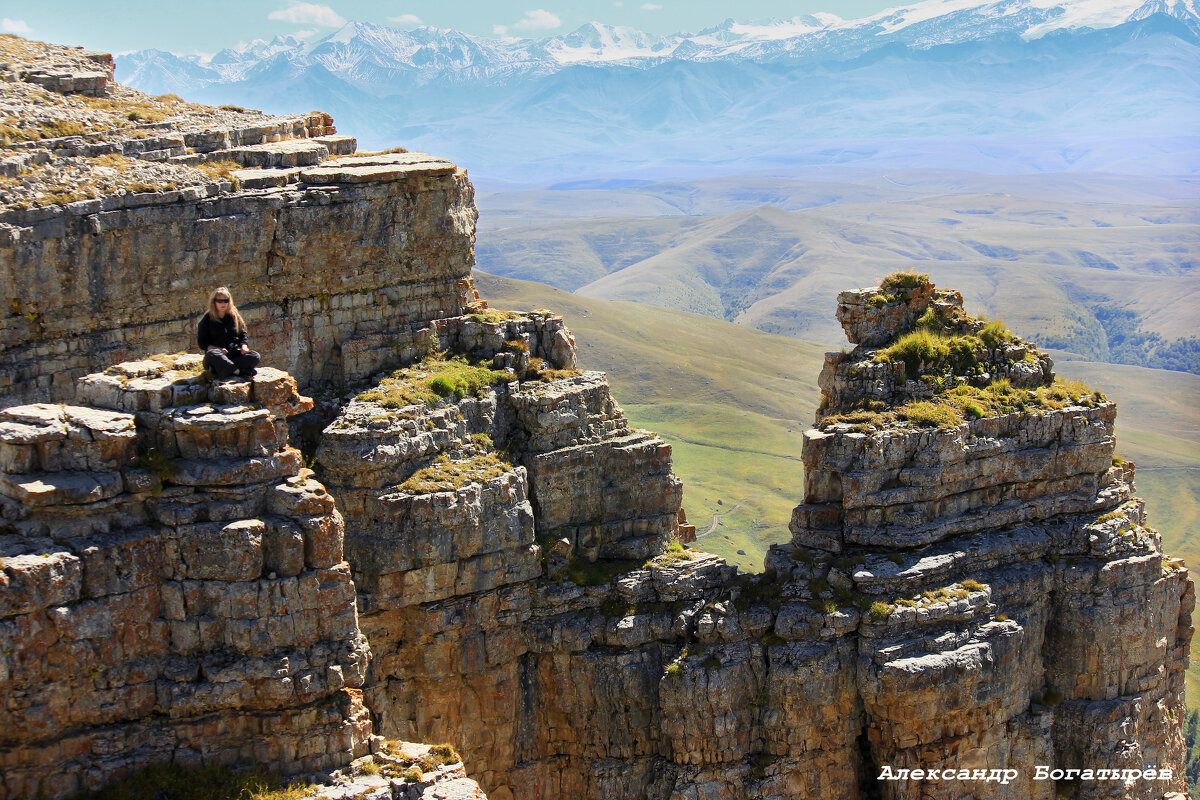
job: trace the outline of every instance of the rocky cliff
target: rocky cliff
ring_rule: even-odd
[[[1054,379],[1051,360],[1001,326],[969,317],[959,296],[910,273],[840,297],[838,314],[855,349],[826,358],[822,411],[806,438],[790,543],[773,547],[761,576],[743,576],[718,558],[686,549],[669,444],[630,427],[602,374],[578,370],[574,339],[554,313],[490,310],[470,286],[475,211],[464,171],[418,153],[356,155],[323,114],[286,119],[142,96],[111,83],[104,57],[6,38],[3,99],[17,123],[6,128],[0,268],[11,311],[0,328],[0,396],[23,400],[0,418],[0,516],[2,520],[0,797],[68,795],[155,761],[267,766],[284,773],[327,772],[369,755],[381,776],[329,789],[333,796],[449,797],[479,788],[416,745],[385,747],[378,736],[454,743],[489,797],[712,800],[752,798],[1157,798],[1182,787],[1183,687],[1194,598],[1186,567],[1166,557],[1133,489],[1134,466],[1113,459],[1115,408],[1099,391]],[[187,348],[207,291],[218,282],[232,286],[266,361],[294,372],[265,369],[251,382],[214,383],[199,373],[196,356],[159,356],[76,377],[130,355]],[[319,390],[327,401],[308,467],[289,441],[286,417],[311,411],[300,391]]]
[[[370,651],[358,627],[351,574],[342,557],[343,523],[332,498],[302,465],[299,452],[287,445],[286,417],[310,406],[287,374],[266,368],[253,383],[204,384],[195,374],[198,355],[175,360],[132,362],[83,380],[89,407],[45,403],[7,408],[0,419],[0,514],[3,518],[0,688],[3,728],[0,738],[3,796],[60,796],[157,761],[259,764],[290,774],[332,768],[367,752],[370,726],[360,692]]]
[[[255,334],[254,347],[303,383],[343,385],[427,350],[427,319],[460,314],[473,297],[469,284],[476,213],[466,173],[443,159],[405,152],[353,156],[354,138],[333,135],[332,120],[320,113],[294,117],[273,117],[232,107],[220,109],[189,104],[169,95],[154,99],[111,82],[111,60],[6,36],[0,43],[0,58],[8,57],[0,100],[0,118],[6,118],[0,162],[0,293],[7,307],[0,323],[0,399],[70,398],[76,378],[116,362],[194,347],[195,323],[211,288],[228,283]],[[35,82],[44,73],[66,76],[51,86]]]
[[[586,373],[539,382],[505,380],[449,405],[387,407],[387,392],[368,392],[346,407],[322,441],[317,466],[346,501],[347,541],[365,631],[376,655],[368,674],[367,704],[385,734],[459,740],[492,797],[742,798],[747,797],[1159,797],[1181,787],[1183,689],[1193,597],[1184,565],[1165,557],[1132,489],[1133,465],[1113,461],[1115,407],[1097,391],[1054,379],[1051,360],[998,324],[969,318],[956,292],[938,292],[921,277],[893,279],[915,284],[844,293],[839,311],[850,337],[873,342],[829,357],[821,382],[826,397],[818,426],[806,434],[804,502],[794,512],[791,544],[773,548],[763,577],[740,576],[717,559],[663,544],[677,501],[662,445],[629,437],[600,377]],[[471,473],[480,435],[505,458],[491,473]],[[494,342],[515,336],[514,321],[495,323]],[[542,546],[541,569],[530,546]]]

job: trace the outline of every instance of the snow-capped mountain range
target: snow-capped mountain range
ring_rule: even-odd
[[[174,92],[190,100],[248,105],[274,112],[313,107],[328,110],[367,146],[402,145],[429,148],[499,174],[536,172],[564,176],[595,169],[620,150],[641,165],[681,159],[705,164],[739,162],[743,150],[788,152],[850,141],[924,137],[1078,135],[1093,128],[1100,136],[1193,136],[1200,127],[1200,0],[927,0],[851,21],[826,13],[765,22],[726,22],[695,33],[659,35],[591,22],[568,34],[540,39],[497,39],[427,26],[405,31],[357,21],[312,42],[286,36],[226,49],[207,59],[147,49],[117,56],[117,79],[151,94]]]
[[[316,65],[371,93],[393,94],[398,79],[406,82],[495,80],[519,75],[551,73],[572,65],[650,67],[671,60],[686,62],[739,61],[767,62],[829,56],[849,58],[891,43],[922,49],[998,36],[1017,36],[1029,41],[1060,30],[1103,29],[1162,13],[1173,17],[1200,34],[1200,0],[927,0],[851,21],[826,13],[744,24],[731,19],[699,32],[656,35],[629,28],[590,22],[570,33],[541,39],[487,38],[429,26],[406,30],[353,21],[328,36],[310,42],[287,36],[226,49],[209,58],[145,50],[121,55],[119,78],[133,86],[167,90],[248,80],[281,59],[297,70]]]

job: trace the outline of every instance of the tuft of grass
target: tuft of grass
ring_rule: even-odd
[[[1057,378],[1050,386],[1040,387],[1035,391],[1040,408],[1059,409],[1074,405],[1086,407],[1093,407],[1108,400],[1102,392],[1092,390],[1082,381]]]
[[[959,412],[952,406],[942,403],[937,403],[926,401],[917,401],[901,407],[896,412],[901,418],[921,427],[953,428],[964,421]]]
[[[454,461],[446,454],[440,455],[433,464],[417,471],[395,489],[399,492],[415,495],[457,490],[469,483],[483,483],[493,478],[498,477],[511,470],[513,465],[502,460],[493,451],[474,455],[462,460]]]
[[[231,182],[235,190],[241,187],[240,180],[232,173],[236,170],[244,169],[242,165],[236,161],[228,159],[206,161],[196,165],[196,168],[203,172],[211,178],[218,180],[227,180]]]
[[[676,678],[682,676],[684,669],[683,665],[679,662],[674,662],[668,666],[665,672],[668,677]]]
[[[431,759],[440,766],[452,765],[462,762],[462,758],[451,744],[445,743],[431,746],[427,757]]]
[[[456,385],[453,379],[448,376],[440,375],[433,378],[430,382],[429,387],[432,392],[440,397],[445,398],[455,393]]]
[[[667,546],[665,551],[659,555],[646,561],[643,565],[644,568],[649,568],[657,564],[661,566],[677,562],[689,560],[693,555],[678,541],[671,541]]]
[[[172,478],[177,473],[177,465],[156,448],[151,448],[144,453],[140,454],[137,458],[138,466],[154,474],[160,481]]]
[[[962,405],[962,412],[970,419],[980,419],[986,416],[987,413],[983,406],[976,402],[968,401]]]
[[[513,376],[501,370],[491,369],[486,362],[472,364],[462,357],[443,359],[434,357],[395,372],[372,389],[357,395],[356,400],[377,403],[385,408],[396,409],[419,404],[435,404],[449,397],[460,399],[468,395],[478,396],[489,386],[513,380]]]
[[[968,579],[960,581],[961,587],[971,592],[980,591],[984,590],[986,588],[984,584],[974,579]]]
[[[779,582],[765,575],[744,573],[737,576],[736,583],[740,590],[739,596],[734,603],[736,610],[743,611],[753,606],[764,605],[773,609],[778,609],[782,602],[782,587]]]
[[[168,183],[159,185],[151,184],[141,181],[133,181],[125,185],[126,190],[131,193],[154,193],[165,190],[169,191],[175,189],[176,185],[172,183]]]
[[[987,347],[994,350],[1003,345],[1016,340],[1017,337],[1013,334],[1003,322],[999,320],[994,320],[986,324],[977,334],[978,337],[983,343]]]
[[[519,312],[493,309],[489,308],[480,312],[469,314],[470,318],[476,322],[486,324],[493,324],[521,318],[525,316]]]
[[[609,597],[599,607],[602,614],[608,617],[621,618],[632,616],[637,613],[638,609],[637,604],[614,597]]]
[[[409,152],[406,148],[400,147],[387,148],[389,149],[367,151],[359,150],[354,153],[355,156],[370,156]]]
[[[576,369],[554,369],[547,366],[543,358],[534,356],[529,358],[522,379],[526,381],[536,380],[548,383],[563,378],[576,377],[582,373]]]
[[[886,427],[890,423],[896,420],[896,415],[868,408],[864,408],[833,415],[829,415],[822,418],[819,423],[819,427],[836,424],[849,424],[853,432],[868,432]]]
[[[867,299],[866,304],[868,308],[879,308],[884,306],[891,302],[893,302],[895,298],[889,295],[881,294],[876,294]]]
[[[911,289],[929,286],[931,282],[930,276],[926,273],[920,273],[911,270],[893,272],[880,281],[879,287],[882,292],[889,293],[902,289]]]
[[[818,613],[827,614],[832,614],[837,611],[837,607],[835,603],[832,599],[821,599],[817,598],[809,602],[809,606]]]
[[[895,609],[895,606],[881,601],[874,601],[869,608],[868,615],[871,622],[881,622],[887,619]]]
[[[126,173],[134,168],[134,160],[121,154],[115,153],[109,153],[87,159],[97,166],[113,168]]]
[[[981,387],[965,383],[937,392],[931,401],[916,401],[887,410],[854,410],[821,418],[817,426],[823,428],[835,424],[849,424],[853,432],[869,433],[896,425],[901,420],[923,427],[953,428],[965,420],[1005,415],[1011,413],[1042,410],[1058,410],[1069,406],[1094,407],[1108,400],[1103,393],[1092,390],[1082,382],[1056,378],[1052,384],[1032,390],[1014,387],[1006,377]]]
[[[403,780],[410,783],[418,783],[422,782],[424,772],[417,766],[410,766],[403,774]]]
[[[978,352],[983,349],[983,341],[976,336],[968,334],[952,336],[924,327],[902,335],[891,345],[876,352],[873,358],[876,363],[900,362],[904,363],[906,379],[915,380],[925,373],[938,374],[949,372],[956,375],[969,375],[975,372],[978,365]]]

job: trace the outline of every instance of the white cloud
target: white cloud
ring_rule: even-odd
[[[7,18],[3,18],[0,22],[0,28],[4,33],[19,34],[29,34],[33,31],[28,24],[23,20],[16,20]]]
[[[508,27],[504,25],[493,25],[493,34],[500,37],[506,37],[508,34]]]
[[[329,6],[310,3],[296,3],[285,9],[280,9],[272,12],[268,15],[268,19],[296,24],[311,24],[326,27],[340,27],[347,21]]]
[[[422,23],[421,19],[416,14],[401,14],[401,15],[389,17],[388,20],[392,22],[404,25],[421,25]]]
[[[622,0],[615,0],[617,1],[613,2],[613,6],[619,8],[623,6],[623,4]]]
[[[543,9],[527,10],[523,18],[511,26],[520,30],[548,30],[557,28],[562,25],[560,18],[556,15]]]
[[[291,35],[297,39],[305,40],[317,34],[319,32],[314,29],[304,29],[294,33]]]
[[[664,7],[659,4],[651,3],[647,2],[640,6],[641,10],[648,11],[653,11],[660,10]]]

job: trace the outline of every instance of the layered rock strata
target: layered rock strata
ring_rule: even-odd
[[[430,348],[430,320],[462,315],[476,298],[469,283],[476,212],[465,172],[443,159],[406,151],[354,156],[354,138],[334,135],[332,120],[321,112],[295,117],[274,117],[233,107],[213,108],[188,104],[170,95],[154,99],[105,79],[82,96],[75,87],[98,67],[111,71],[111,64],[74,50],[5,37],[0,44],[11,77],[0,83],[0,115],[16,120],[0,138],[0,294],[6,310],[0,320],[0,402],[72,398],[76,378],[118,361],[191,348],[210,289],[230,285],[252,331],[254,347],[305,385],[341,386],[420,356]],[[75,83],[41,76],[75,74]]]
[[[370,652],[358,626],[353,583],[342,553],[343,522],[333,500],[288,444],[286,418],[311,406],[285,372],[264,368],[252,382],[207,383],[197,375],[198,356],[127,363],[83,379],[81,391],[89,406],[34,404],[0,410],[0,797],[64,797],[105,783],[151,763],[257,765],[286,774],[332,769],[369,750],[371,726],[360,692]]]
[[[372,166],[330,164],[299,171],[296,184],[231,192],[212,185],[0,214],[0,294],[11,299],[11,313],[0,328],[6,363],[0,371],[0,396],[23,399],[54,394],[65,397],[82,371],[149,351],[177,351],[193,347],[196,322],[212,287],[230,285],[252,332],[252,346],[306,384],[345,384],[428,350],[431,319],[460,315],[474,298],[469,283],[475,210],[466,176],[448,163],[405,153],[378,157]]]
[[[479,358],[488,357],[488,342],[508,350],[490,353],[490,363],[512,369],[511,378],[456,401],[398,406],[367,393],[349,404],[325,433],[316,459],[348,518],[347,557],[353,563],[362,623],[374,651],[368,690],[374,721],[383,735],[455,741],[468,755],[469,767],[494,798],[512,797],[516,784],[510,774],[535,745],[526,710],[534,700],[533,616],[540,575],[643,561],[663,551],[677,526],[682,485],[670,470],[670,446],[650,434],[630,429],[602,374],[573,371],[574,345],[557,317],[508,315],[503,321],[473,321],[449,338]],[[524,364],[537,359],[562,366],[563,376],[529,373]]]
[[[1016,777],[1007,785],[910,779],[879,782],[882,797],[1157,797],[1181,787],[1183,680],[1191,631],[1192,587],[1182,563],[1163,557],[1159,535],[1145,524],[1143,503],[1133,495],[1133,466],[1113,459],[1115,406],[1085,388],[1053,383],[1049,360],[1013,336],[946,368],[927,355],[914,376],[911,363],[890,363],[876,354],[916,326],[917,317],[934,308],[947,334],[977,335],[985,326],[962,315],[958,296],[929,291],[875,307],[886,335],[863,329],[860,312],[879,289],[842,294],[838,314],[857,350],[847,356],[831,353],[821,378],[827,417],[804,438],[805,500],[792,517],[793,545],[774,549],[768,561],[778,579],[822,564],[820,586],[853,593],[864,614],[857,626],[856,681],[872,768],[940,770],[961,767],[1009,768]],[[967,419],[923,428],[913,403],[919,397],[960,402]],[[1038,765],[1081,770],[1073,779],[1035,781]],[[1019,407],[1006,413],[976,415],[977,406],[999,396]],[[856,364],[887,367],[896,380],[854,373]],[[1094,779],[1108,769],[1129,770],[1136,778]],[[1174,777],[1143,779],[1144,770],[1166,767]],[[870,408],[885,415],[872,421]]]
[[[1115,407],[1090,389],[1055,383],[1049,359],[1008,332],[966,316],[957,294],[925,286],[871,303],[879,289],[843,294],[852,338],[883,326],[851,354],[831,354],[821,382],[827,394],[822,424],[805,435],[805,498],[792,517],[793,542],[772,548],[763,577],[739,576],[719,559],[664,545],[678,530],[666,448],[629,432],[601,377],[590,373],[543,382],[512,380],[462,400],[390,409],[365,400],[353,401],[327,431],[317,458],[347,510],[347,553],[356,577],[363,625],[376,653],[364,695],[378,725],[389,735],[458,741],[472,770],[493,797],[716,798],[864,797],[1156,798],[1181,787],[1183,692],[1193,594],[1185,567],[1165,556],[1133,490],[1133,466],[1113,463]],[[411,476],[471,462],[480,433],[508,459],[496,473],[455,472],[459,484],[429,487]],[[922,324],[937,328],[931,352],[910,367],[893,344]],[[1038,767],[1079,771],[1062,780],[1038,779]],[[952,399],[968,411],[947,405],[939,422],[921,415]],[[873,379],[851,368],[884,367]],[[497,326],[493,343],[513,335]]]

